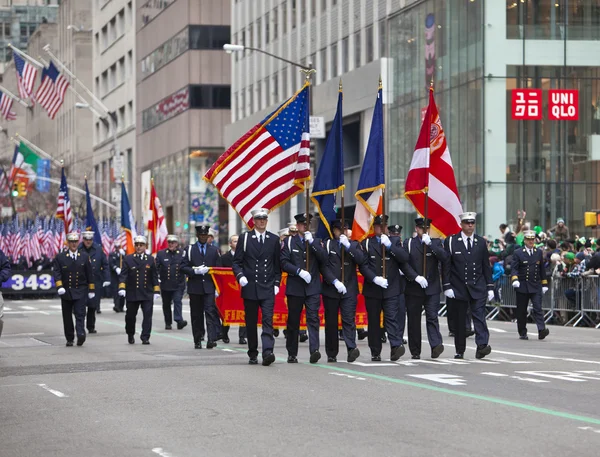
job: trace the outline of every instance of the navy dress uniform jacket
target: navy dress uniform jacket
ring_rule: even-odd
[[[86,249],[82,243],[79,247],[79,251],[85,253],[89,256],[94,278],[94,282],[102,287],[102,283],[110,281],[110,273],[107,259],[100,245],[93,243],[90,247],[90,249]]]
[[[216,289],[212,276],[208,273],[201,275],[196,275],[193,270],[193,267],[198,267],[202,265],[209,267],[221,267],[221,255],[219,249],[214,246],[209,244],[205,244],[205,253],[203,256],[198,243],[188,247],[184,254],[181,268],[182,272],[188,276],[188,281],[187,288],[188,294],[214,294]]]
[[[391,247],[385,249],[386,275],[388,282],[388,288],[384,289],[372,282],[376,276],[383,276],[383,245],[379,243],[375,237],[370,237],[362,242],[363,251],[366,257],[365,261],[359,267],[360,271],[364,277],[364,282],[362,294],[366,297],[383,299],[398,296],[402,293],[401,286],[401,276],[400,271],[401,265],[408,261],[408,253],[402,248],[399,238],[395,237],[389,239],[392,243]]]
[[[449,260],[442,269],[443,290],[453,289],[456,300],[468,301],[487,298],[487,291],[493,290],[492,269],[489,262],[489,255],[486,240],[477,235],[473,235],[473,244],[470,255],[468,254],[460,231],[458,234],[448,237],[444,242],[444,247],[449,255]]]
[[[221,256],[221,266],[224,267],[231,267],[233,266],[233,262],[234,254],[230,249],[229,251]]]
[[[4,251],[0,250],[0,284],[4,283],[5,282],[10,278],[11,274],[11,266],[9,261],[7,257],[3,252]]]
[[[521,286],[514,290],[523,293],[535,293],[541,291],[542,286],[547,286],[548,283],[544,266],[543,252],[539,249],[533,248],[533,254],[530,256],[527,252],[526,248],[520,248],[514,251],[511,264],[511,283],[518,280]]]
[[[70,251],[63,251],[56,255],[53,266],[55,283],[57,288],[63,288],[67,291],[61,298],[68,300],[76,300],[87,297],[87,292],[96,292],[95,287],[92,268],[89,256],[84,252],[76,252],[76,259],[71,258]]]
[[[309,245],[309,268],[306,269],[306,247],[307,243],[298,235],[293,235],[286,238],[282,244],[281,255],[281,268],[288,274],[286,286],[286,295],[304,297],[321,293],[321,279],[320,274],[327,262],[327,256],[319,238],[314,238],[313,243]],[[306,270],[311,274],[311,282],[307,284],[298,274],[300,270]]]
[[[358,286],[357,267],[365,262],[365,256],[358,241],[350,241],[350,247],[348,250],[335,239],[331,239],[326,241],[324,245],[327,255],[327,263],[323,271],[322,295],[333,298],[348,297],[355,297],[359,294]],[[342,296],[338,293],[333,283],[336,279],[341,281],[342,277],[342,252],[344,252],[344,279],[343,283],[347,289],[347,293]]]
[[[421,242],[420,237],[414,237],[406,241],[405,248],[408,254],[408,262],[402,267],[408,281],[406,287],[405,294],[408,295],[421,297],[440,294],[442,290],[441,285],[440,273],[440,268],[449,261],[449,255],[445,250],[440,239],[432,239],[431,245],[428,246]],[[424,276],[428,283],[428,287],[424,289],[414,280],[418,275]],[[423,275],[423,269],[424,249],[426,257],[426,274]]]
[[[123,267],[119,279],[119,290],[126,290],[126,300],[132,302],[153,300],[153,295],[160,293],[157,271],[153,256],[145,254],[136,254],[126,255],[123,261]]]
[[[166,249],[159,251],[156,255],[156,263],[158,274],[160,281],[160,289],[166,291],[175,291],[181,289],[185,284],[185,276],[182,270],[182,266],[184,255],[184,251],[178,248],[174,250]]]
[[[262,246],[259,242],[256,231],[252,230],[240,236],[234,257],[233,266],[233,271],[237,281],[244,275],[249,282],[246,287],[241,288],[242,298],[250,300],[265,300],[273,297],[275,286],[279,287],[281,278],[280,256],[281,248],[279,236],[271,232],[265,231],[265,239]]]

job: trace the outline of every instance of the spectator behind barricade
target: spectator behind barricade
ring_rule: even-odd
[[[496,239],[492,242],[490,242],[489,251],[494,255],[499,256],[502,251],[503,250],[499,239]]]
[[[492,277],[494,284],[494,302],[500,305],[501,299],[500,290],[505,273],[504,264],[498,257],[492,256],[490,259],[490,264],[492,267]]]
[[[557,224],[549,229],[547,233],[559,242],[569,240],[569,230],[565,223],[564,218],[557,218]]]
[[[565,261],[568,260],[572,262],[565,276],[572,279],[576,279],[580,278],[582,274],[585,270],[585,254],[581,252],[576,254],[569,252],[564,255]],[[565,292],[565,296],[571,303],[576,304],[578,297],[581,301],[581,288],[580,284],[576,284],[576,289],[574,288],[567,289]]]
[[[499,229],[501,234],[500,239],[501,241],[505,241],[505,238],[507,234],[511,233],[511,229],[510,228],[507,224],[503,223],[504,224],[500,224]]]

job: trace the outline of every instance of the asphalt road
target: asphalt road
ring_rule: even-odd
[[[308,343],[301,343],[300,363],[288,366],[283,336],[276,339],[276,363],[269,367],[247,365],[246,348],[236,344],[221,344],[215,349],[194,350],[190,329],[165,331],[160,304],[155,305],[151,346],[129,345],[124,330],[124,314],[114,314],[105,299],[95,335],[89,335],[84,347],[65,347],[59,300],[6,301],[4,333],[0,341],[0,456],[161,456],[165,457],[301,455],[306,456],[533,456],[598,456],[600,452],[600,329],[552,327],[548,340],[519,341],[516,336],[516,324],[490,321],[492,354],[481,361],[474,358],[474,341],[470,337],[465,361],[455,361],[452,342],[442,319],[446,350],[438,360],[432,360],[425,342],[421,361],[411,361],[408,353],[397,362],[371,363],[366,340],[358,343],[362,354],[357,363],[308,364]],[[237,328],[230,331],[231,343],[237,343]],[[186,299],[184,315],[190,320]],[[345,360],[345,350],[341,352],[338,360]],[[530,337],[536,333],[530,323]]]

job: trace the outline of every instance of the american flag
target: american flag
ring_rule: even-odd
[[[304,182],[310,179],[310,141],[308,104],[309,82],[299,91],[265,119],[254,127],[227,150],[213,165],[204,176],[205,180],[213,184],[221,194],[243,219],[249,228],[253,227],[251,211],[256,208],[274,209],[304,190]]]
[[[64,223],[64,233],[67,234],[71,232],[73,225],[73,221],[67,183],[65,173],[63,167],[62,172],[61,183],[58,196],[57,203],[57,208],[56,217],[62,219]]]
[[[36,99],[41,106],[47,111],[50,118],[53,119],[64,102],[64,96],[69,86],[69,82],[58,70],[54,64],[50,62],[48,67],[43,69],[42,74],[42,81],[36,93]]]
[[[7,120],[16,120],[16,112],[12,111],[13,99],[6,94],[0,91],[0,114]]]
[[[20,98],[25,99],[30,98],[33,102],[33,89],[37,75],[37,69],[29,62],[24,60],[18,53],[14,52],[13,54],[17,75],[17,82]]]

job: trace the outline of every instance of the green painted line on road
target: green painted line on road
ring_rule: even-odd
[[[327,365],[311,364],[303,361],[303,364],[311,366],[369,378],[428,390],[493,403],[529,411],[562,418],[574,420],[590,424],[600,425],[600,419],[574,414],[526,404],[494,397],[455,390],[390,377],[361,371]]]

